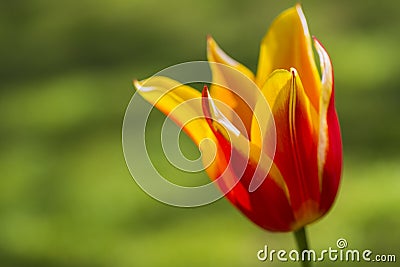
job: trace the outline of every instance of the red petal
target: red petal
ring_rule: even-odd
[[[320,200],[320,186],[318,176],[317,151],[318,133],[313,121],[316,112],[306,95],[299,77],[293,68],[291,73],[287,72],[287,83],[281,88],[276,88],[280,90],[272,109],[272,112],[274,116],[277,134],[277,146],[274,161],[283,175],[288,188],[292,207],[297,221],[302,224],[308,223],[319,217],[318,204]]]

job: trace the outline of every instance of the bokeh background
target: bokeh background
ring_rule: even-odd
[[[234,1],[222,0],[186,1],[126,0],[104,1],[84,0],[76,1],[28,0],[13,1],[1,0],[0,5],[0,245],[0,267],[31,266],[121,267],[130,266],[273,266],[284,265],[274,262],[258,262],[255,253],[265,245],[275,249],[296,247],[292,235],[267,233],[251,223],[223,199],[205,207],[188,209],[170,207],[154,200],[141,191],[131,177],[124,161],[121,142],[122,124],[125,110],[133,93],[132,79],[147,77],[168,66],[186,61],[206,59],[206,35],[210,33],[229,54],[252,69],[256,69],[259,43],[271,22],[281,11],[293,5],[295,1]],[[332,57],[335,73],[337,107],[342,128],[344,148],[344,173],[339,196],[331,212],[321,220],[309,227],[311,246],[317,250],[334,247],[338,238],[346,238],[351,248],[370,249],[375,253],[396,254],[399,262],[400,234],[400,90],[399,59],[400,35],[400,2],[392,0],[375,1],[367,0],[306,1],[301,2],[312,33],[322,41]],[[364,266],[357,264],[324,262],[317,266]],[[163,117],[156,112],[150,130],[157,128]],[[182,137],[183,146],[194,149],[186,137]],[[397,264],[372,264],[368,266],[393,266]],[[156,143],[159,138],[154,134],[148,137]]]

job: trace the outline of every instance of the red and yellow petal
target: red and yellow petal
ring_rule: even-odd
[[[319,106],[320,84],[318,71],[315,62],[313,53],[311,40],[306,20],[299,4],[294,7],[285,11],[275,19],[266,35],[263,39],[261,44],[258,67],[256,79],[256,83],[261,87],[266,81],[270,74],[277,69],[284,69],[289,70],[294,67],[298,72],[305,87],[305,91],[315,109],[318,111]]]
[[[199,148],[202,154],[202,160],[205,166],[208,166],[206,170],[211,177],[218,177],[226,164],[223,149],[218,142],[217,138],[211,130],[203,115],[202,110],[201,94],[193,88],[189,87],[169,78],[160,76],[156,76],[143,81],[134,81],[134,85],[141,96],[151,104],[173,120],[176,124],[182,128],[185,132],[195,143]],[[208,142],[200,144],[204,139],[210,139],[215,145],[215,147]]]
[[[243,134],[249,138],[252,116],[252,109],[256,101],[256,94],[251,92],[258,89],[248,81],[254,81],[254,74],[247,68],[230,57],[222,50],[211,36],[208,36],[207,43],[207,57],[209,62],[214,62],[220,64],[210,64],[212,75],[213,83],[210,88],[210,95],[216,100],[224,102],[228,106],[224,106],[217,104],[219,108],[224,114]],[[240,121],[234,119],[238,114]]]
[[[280,170],[288,188],[292,207],[296,221],[296,228],[319,218],[320,187],[318,178],[317,153],[317,149],[318,133],[314,124],[317,114],[306,94],[299,76],[295,69],[290,70],[292,71],[280,70],[276,71],[269,79],[279,78],[281,87],[275,88],[278,92],[272,105],[272,110],[275,121],[277,136],[276,152],[274,162]]]
[[[141,96],[151,104],[168,116],[187,133],[197,145],[205,138],[212,138],[213,135],[203,117],[201,110],[201,94],[195,89],[180,83],[167,77],[156,76],[143,81],[134,81],[134,85]]]

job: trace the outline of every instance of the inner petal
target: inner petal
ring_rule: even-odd
[[[277,138],[276,150],[274,161],[281,172],[288,187],[291,203],[296,219],[309,221],[319,214],[316,210],[305,209],[303,205],[309,205],[306,203],[319,203],[320,199],[320,186],[318,176],[317,151],[318,137],[318,117],[316,111],[310,102],[304,91],[300,78],[295,69],[290,72],[284,70],[276,72],[269,79],[277,75],[286,77],[286,83],[282,80],[282,88],[275,88],[278,92],[272,106],[272,110],[276,126]],[[318,205],[310,205],[306,207],[318,207]]]

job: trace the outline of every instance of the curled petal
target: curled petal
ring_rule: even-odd
[[[342,168],[342,148],[340,128],[334,102],[333,68],[329,57],[325,50],[318,40],[314,37],[314,44],[318,54],[321,67],[322,76],[321,83],[320,114],[318,152],[318,170],[322,193],[321,210],[325,212],[330,208],[336,196],[339,185]]]

